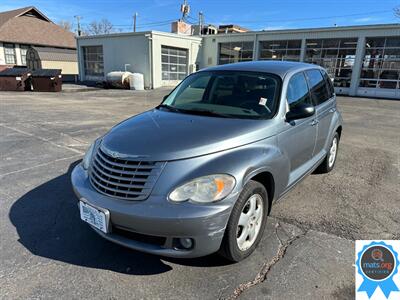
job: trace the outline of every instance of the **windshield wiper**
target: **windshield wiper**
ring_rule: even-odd
[[[226,118],[230,118],[231,116],[229,115],[216,112],[208,110],[196,109],[189,109],[177,108],[169,105],[163,104],[161,104],[157,106],[156,109],[162,108],[166,109],[170,111],[183,113],[190,114],[206,116],[210,116]]]
[[[181,112],[181,110],[175,107],[169,105],[163,104],[161,104],[157,106],[156,109],[162,108],[166,109],[170,111],[177,112]]]
[[[191,114],[206,116],[212,116],[226,118],[230,118],[233,116],[226,114],[220,113],[213,111],[208,110],[192,109],[181,109],[181,112]]]

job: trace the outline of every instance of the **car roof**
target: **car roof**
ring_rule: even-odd
[[[265,72],[275,74],[283,78],[284,78],[287,73],[292,72],[297,70],[301,70],[313,68],[321,68],[317,65],[311,64],[298,62],[280,61],[251,61],[249,62],[243,62],[221,65],[211,67],[200,70],[200,71],[242,71]]]

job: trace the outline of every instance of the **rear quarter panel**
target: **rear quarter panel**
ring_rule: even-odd
[[[329,135],[326,141],[325,146],[325,148],[328,152],[329,147],[334,135],[339,127],[343,127],[343,121],[342,116],[339,110],[336,107],[336,110],[333,115],[331,122],[329,131]]]

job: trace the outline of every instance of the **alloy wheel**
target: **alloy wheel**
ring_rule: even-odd
[[[263,215],[263,200],[260,194],[253,194],[247,201],[242,210],[237,227],[237,245],[241,251],[245,251],[251,247],[254,243],[260,231]]]
[[[331,149],[330,147],[329,154],[328,165],[330,169],[332,167],[335,161],[337,152],[337,138],[335,137],[332,142]]]

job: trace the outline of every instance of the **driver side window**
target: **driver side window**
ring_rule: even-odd
[[[289,110],[292,109],[300,104],[312,104],[310,95],[306,79],[303,72],[302,72],[295,74],[290,80],[288,85],[287,96],[287,101],[289,108]]]

